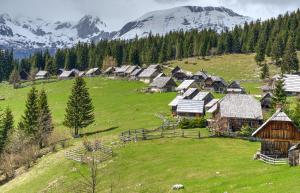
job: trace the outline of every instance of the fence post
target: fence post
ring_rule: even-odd
[[[143,140],[146,140],[145,131],[143,128],[142,131]]]
[[[199,130],[198,135],[199,140],[201,138],[201,134]]]

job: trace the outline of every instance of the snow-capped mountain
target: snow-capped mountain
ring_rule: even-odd
[[[222,7],[208,7],[186,6],[163,10],[151,12],[146,14],[134,21],[127,23],[117,34],[114,38],[129,39],[133,39],[136,35],[139,37],[144,37],[150,34],[149,33],[162,35],[172,31],[177,31],[182,30],[187,31],[193,29],[197,29],[201,30],[210,28],[219,32],[226,29],[232,29],[236,25],[243,25],[246,21],[248,22],[252,20],[250,17],[246,17],[238,14],[229,9]]]
[[[87,15],[76,22],[65,21],[49,22],[39,18],[35,19],[24,17],[13,18],[7,14],[0,14],[0,48],[13,48],[24,51],[28,50],[44,48],[50,48],[54,49],[58,48],[69,47],[79,42],[83,42],[98,41],[104,39],[131,39],[137,37],[145,37],[150,33],[163,35],[171,31],[198,29],[201,30],[206,28],[210,28],[219,32],[226,29],[230,29],[237,25],[241,25],[253,19],[239,15],[231,10],[223,7],[206,7],[184,6],[165,10],[156,11],[148,13],[134,21],[127,23],[121,30],[114,32],[110,31],[108,26],[102,20],[95,16]]]
[[[94,39],[105,39],[109,38],[110,33],[106,24],[97,17],[89,15],[84,16],[80,21],[76,22],[57,22],[53,23],[45,21],[39,18],[37,19],[33,19],[24,17],[14,18],[11,17],[7,14],[2,14],[0,17],[0,46],[4,47],[23,48],[29,49],[36,48],[43,48],[47,47],[54,48],[69,47],[80,41],[83,42],[88,42]]]

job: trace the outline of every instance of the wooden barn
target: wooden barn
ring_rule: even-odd
[[[69,79],[73,77],[77,76],[77,72],[73,70],[69,71],[64,71],[59,75],[59,79]]]
[[[113,75],[115,71],[115,67],[109,67],[103,71],[103,74],[109,76]]]
[[[213,111],[209,111],[213,113],[213,117],[215,124],[215,129],[220,132],[227,131],[233,132],[240,131],[242,127],[247,126],[252,128],[256,128],[260,126],[263,121],[263,117],[262,110],[260,102],[253,97],[249,95],[237,94],[227,94],[224,98],[219,101],[215,106],[217,108],[213,108]]]
[[[169,77],[157,77],[159,78],[155,78],[153,82],[150,85],[150,90],[153,92],[170,92],[174,91],[177,85],[175,81],[174,82],[173,78]]]
[[[242,87],[241,87],[240,83],[236,81],[232,81],[228,86],[226,90],[227,93],[236,94],[244,94],[246,93],[244,88]]]
[[[172,77],[176,79],[177,80],[181,81],[185,80],[189,78],[188,74],[182,70],[180,70],[172,74]]]
[[[278,109],[267,121],[252,134],[252,136],[261,139],[261,154],[267,155],[271,157],[288,157],[288,152],[290,148],[300,142],[300,134],[299,130],[289,117],[281,110],[283,109]]]
[[[264,95],[261,99],[260,101],[261,103],[262,108],[264,109],[268,109],[272,108],[273,102],[272,104],[272,100],[273,94],[269,92],[265,94]]]
[[[225,93],[227,88],[227,84],[225,80],[223,78],[216,76],[212,76],[213,83],[212,84],[212,88],[215,92],[220,93]]]
[[[201,117],[205,115],[204,105],[204,101],[191,100],[187,99],[179,99],[176,111],[177,116],[188,118],[197,118]]]

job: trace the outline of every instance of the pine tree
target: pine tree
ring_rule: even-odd
[[[278,36],[277,36],[272,46],[271,55],[272,59],[275,63],[275,65],[279,65],[282,57],[283,57],[284,44],[282,38]]]
[[[43,90],[42,90],[39,95],[38,104],[38,112],[39,110],[38,119],[38,129],[36,134],[35,139],[41,149],[47,145],[47,140],[51,134],[53,130],[54,126],[53,128],[52,117],[51,112],[48,105],[47,95],[45,91]]]
[[[72,89],[72,92],[67,105],[64,123],[64,125],[74,130],[74,137],[78,137],[79,135],[79,130],[88,126],[94,122],[94,116],[93,112],[94,108],[92,104],[92,101],[88,92],[88,89],[86,88],[86,84],[83,78],[79,77],[76,77],[74,85]]]
[[[11,73],[9,79],[9,83],[12,84],[14,89],[17,89],[19,87],[20,79],[21,79],[19,74],[19,70],[17,70],[16,66],[13,71]]]
[[[20,126],[23,128],[21,128],[27,136],[34,137],[37,132],[38,128],[38,119],[39,115],[38,104],[38,95],[37,91],[34,86],[28,94],[26,103],[25,107],[25,111],[23,117],[22,115],[22,120]]]
[[[183,47],[182,40],[179,39],[177,42],[176,47],[176,59],[181,60],[183,56]]]
[[[4,113],[3,118],[0,122],[0,155],[2,154],[5,149],[5,148],[9,142],[9,137],[12,132],[13,132],[14,124],[13,116],[11,110],[8,108],[7,108]]]
[[[55,75],[56,73],[56,71],[57,67],[56,67],[54,62],[52,58],[48,58],[46,59],[45,70],[48,71],[51,75]]]
[[[258,65],[262,65],[261,64],[265,59],[266,44],[265,35],[263,34],[261,34],[259,39],[258,42],[256,49],[256,54],[255,59]]]
[[[297,53],[295,47],[294,39],[293,35],[290,35],[288,39],[286,47],[284,53],[282,64],[283,65],[282,70],[283,73],[288,72],[288,73],[293,72],[297,72],[299,68],[299,61],[297,55]]]
[[[275,89],[273,93],[273,97],[272,100],[274,107],[277,105],[282,105],[282,106],[286,105],[286,100],[287,96],[284,90],[284,81],[282,75],[277,81],[275,87]]]
[[[263,67],[261,69],[262,73],[261,71],[261,79],[265,79],[269,78],[269,67],[267,63],[264,63]]]

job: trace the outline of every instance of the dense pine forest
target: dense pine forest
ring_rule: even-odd
[[[9,79],[9,75],[14,68],[26,74],[30,74],[30,69],[43,69],[48,70],[51,74],[55,74],[58,68],[85,70],[92,67],[101,67],[108,57],[118,66],[125,64],[141,65],[155,63],[163,63],[169,60],[179,59],[196,56],[204,58],[211,55],[239,53],[251,53],[256,52],[256,61],[261,66],[267,56],[271,57],[274,64],[280,66],[283,72],[293,72],[298,70],[298,60],[295,58],[296,50],[300,50],[300,10],[283,15],[262,22],[258,20],[254,22],[247,23],[243,26],[237,26],[231,31],[225,31],[219,34],[212,30],[205,30],[201,31],[193,30],[186,32],[181,31],[177,32],[171,32],[164,36],[154,35],[150,35],[146,38],[136,38],[132,40],[125,41],[125,40],[102,41],[95,43],[78,43],[75,47],[64,49],[58,49],[55,55],[51,56],[47,50],[38,52],[28,58],[17,61],[13,61],[12,56],[12,51],[5,51],[0,56],[0,81]]]

